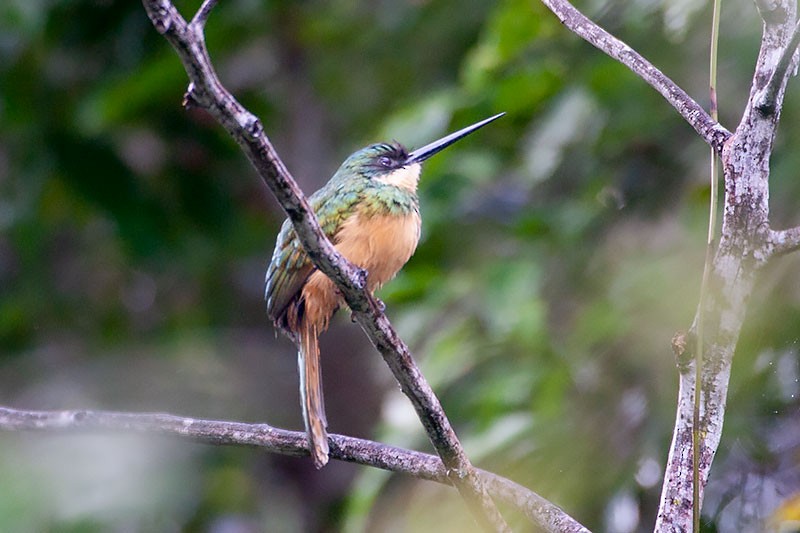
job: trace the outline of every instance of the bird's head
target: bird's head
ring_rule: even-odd
[[[337,173],[341,177],[351,178],[356,176],[388,185],[415,191],[420,174],[422,162],[466,136],[505,114],[500,113],[459,130],[416,150],[410,152],[397,142],[373,144],[359,150],[347,158]]]

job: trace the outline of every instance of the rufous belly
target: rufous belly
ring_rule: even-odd
[[[374,291],[393,278],[415,251],[420,235],[420,218],[416,211],[408,214],[367,216],[355,214],[346,220],[335,237],[334,243],[337,250],[352,263],[368,271],[367,283],[369,290]],[[341,302],[338,292],[328,277],[319,271],[315,271],[309,278],[303,290],[306,318],[318,327],[319,331],[326,329],[330,317]]]

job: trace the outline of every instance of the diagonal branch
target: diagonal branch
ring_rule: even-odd
[[[795,55],[800,44],[800,21],[795,26],[790,40],[783,50],[780,59],[767,84],[756,103],[756,107],[761,113],[768,114],[775,113],[778,97],[785,88],[787,81],[787,75],[791,68],[796,68]]]
[[[720,156],[723,145],[730,138],[731,133],[710,116],[705,110],[680,87],[651,63],[625,43],[615,37],[589,19],[566,0],[541,0],[559,19],[567,28],[628,68],[659,92],[715,151]]]
[[[154,26],[176,50],[190,79],[186,102],[203,107],[219,122],[238,143],[289,217],[302,244],[315,265],[337,285],[357,321],[380,352],[413,405],[430,439],[446,467],[448,475],[477,520],[487,529],[506,531],[508,527],[467,457],[435,394],[416,365],[407,346],[399,337],[376,300],[365,289],[365,273],[348,262],[337,252],[321,230],[305,198],[272,146],[259,120],[240,105],[222,85],[213,69],[205,43],[203,25],[215,1],[206,0],[192,23],[187,24],[169,0],[143,0],[143,4]]]
[[[196,26],[203,29],[207,20],[210,15],[211,11],[217,4],[217,0],[204,0],[201,6],[190,23],[192,26]]]
[[[55,432],[104,431],[148,433],[188,439],[197,442],[216,445],[256,446],[278,454],[298,456],[308,455],[306,433],[275,428],[266,424],[253,424],[238,422],[197,419],[161,413],[137,413],[98,411],[33,411],[0,407],[0,431],[42,431]],[[447,485],[453,485],[440,458],[432,455],[347,436],[330,434],[332,458],[373,467]],[[589,532],[586,528],[571,518],[559,508],[537,494],[510,480],[489,472],[476,470],[489,490],[504,501],[518,508],[533,522],[546,531],[557,532]]]

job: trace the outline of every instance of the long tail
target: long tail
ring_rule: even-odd
[[[316,468],[322,468],[328,462],[329,456],[328,435],[326,430],[327,424],[325,413],[321,376],[320,361],[317,334],[317,328],[308,321],[304,321],[300,328],[300,332],[298,356],[298,364],[300,379],[300,389],[302,408],[306,432],[309,440],[310,452]]]

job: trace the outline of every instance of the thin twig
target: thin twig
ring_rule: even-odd
[[[725,142],[730,138],[731,133],[710,116],[705,110],[680,87],[651,63],[625,43],[615,37],[589,19],[566,0],[541,0],[559,19],[567,28],[628,68],[659,92],[713,149],[720,155]]]
[[[0,431],[86,432],[97,431],[131,432],[164,435],[215,445],[254,446],[282,455],[297,456],[308,455],[307,438],[304,432],[284,430],[263,424],[198,419],[162,413],[137,413],[81,410],[63,411],[36,411],[0,407]],[[342,435],[330,434],[331,458],[403,474],[452,486],[452,482],[440,458],[432,455]],[[571,518],[559,508],[534,492],[512,481],[492,473],[475,469],[491,492],[509,504],[515,506],[533,522],[546,531],[557,532],[589,532],[586,528]]]
[[[508,527],[467,457],[435,394],[416,365],[406,345],[399,337],[377,302],[365,289],[365,274],[344,259],[334,248],[322,231],[305,198],[272,146],[259,120],[240,105],[219,81],[210,61],[202,30],[202,23],[207,13],[195,17],[197,24],[188,25],[169,0],[142,0],[145,8],[155,27],[175,48],[191,81],[190,90],[187,100],[208,110],[240,145],[292,222],[299,239],[315,265],[334,281],[357,320],[382,355],[414,407],[431,441],[447,468],[448,475],[476,518],[484,527],[499,531],[507,531]],[[209,0],[202,5],[208,11],[214,2]]]

